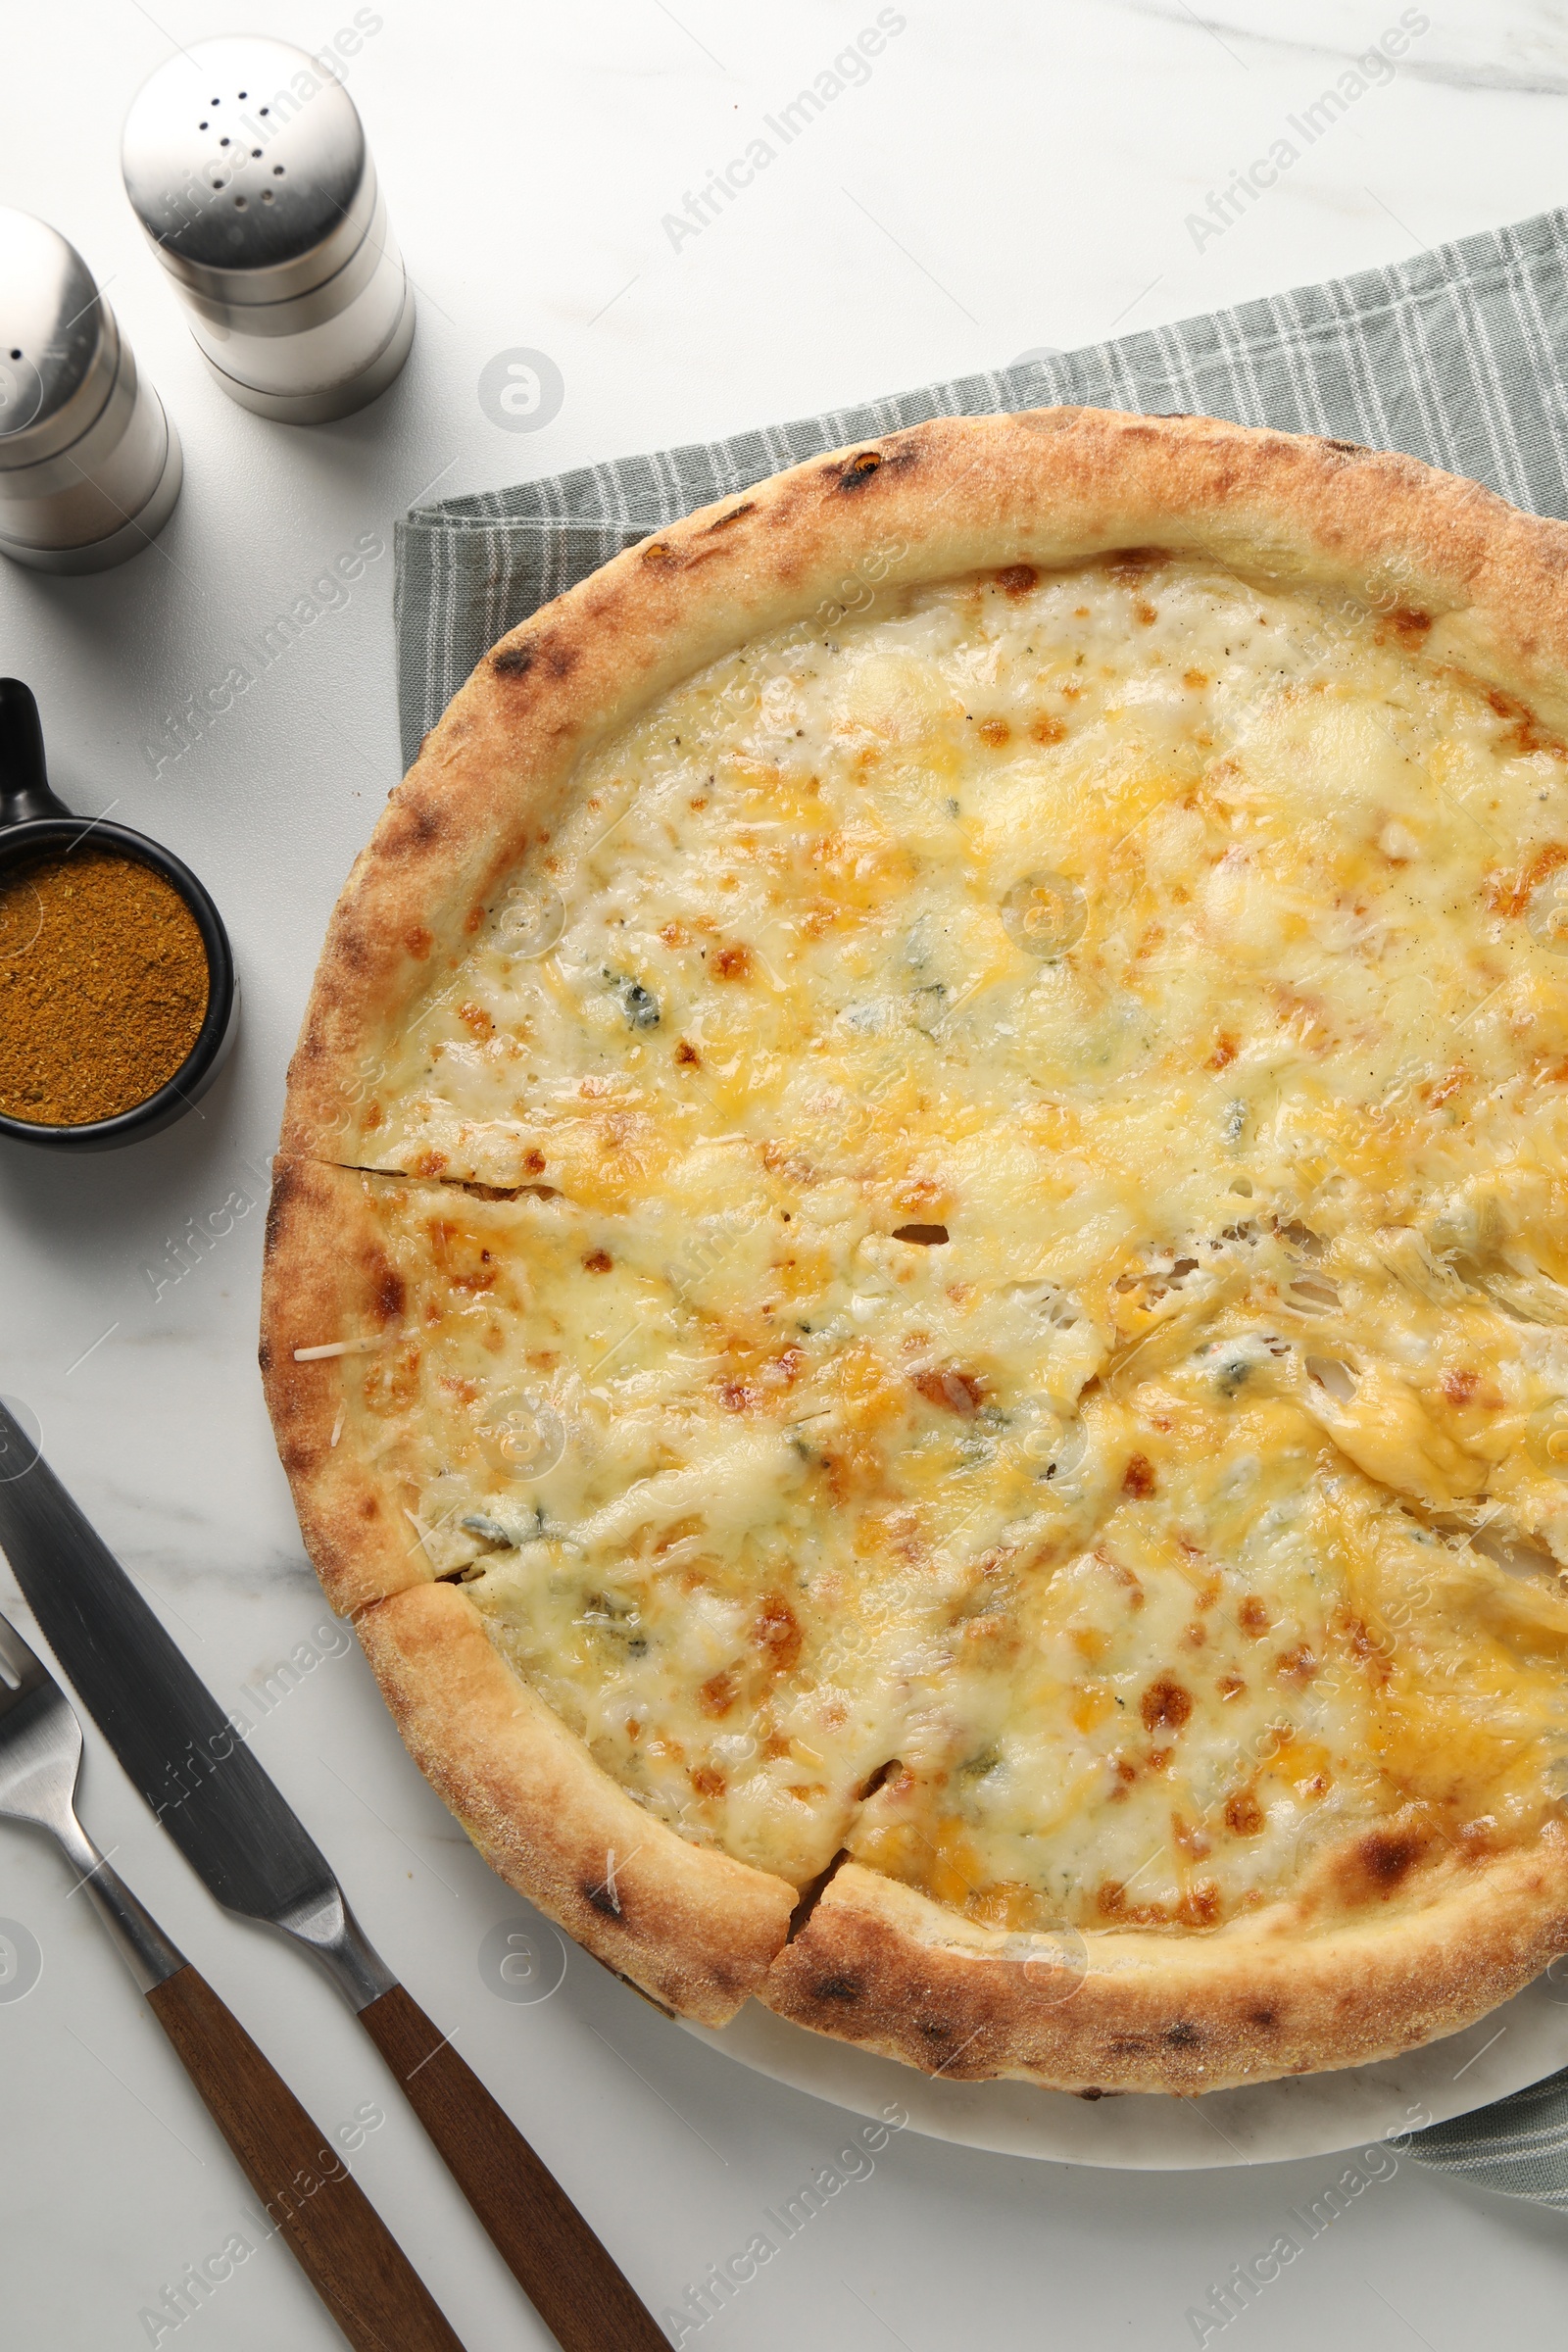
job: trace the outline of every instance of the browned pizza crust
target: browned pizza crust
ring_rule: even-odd
[[[1289,576],[1332,583],[1374,600],[1440,659],[1445,653],[1486,681],[1530,692],[1545,717],[1568,724],[1568,525],[1525,515],[1480,486],[1400,456],[1197,417],[1140,417],[1094,410],[1053,409],[1018,416],[939,419],[794,468],[674,525],[614,560],[502,639],[448,707],[356,864],[332,917],[290,1075],[282,1137],[284,1151],[371,1166],[383,1163],[356,1118],[410,1000],[462,955],[494,887],[551,836],[580,759],[679,680],[759,633],[806,614],[867,611],[868,573],[899,589],[1003,564],[1061,564],[1099,552],[1150,545],[1201,554],[1252,577]]]
[[[1318,1932],[1300,1904],[1287,1902],[1209,1934],[1180,1936],[1143,1932],[1094,1933],[1083,1939],[1082,1966],[1030,1968],[1001,1953],[1007,1938],[956,1917],[921,1893],[852,1863],[837,1872],[800,1934],[778,1957],[759,1997],[784,2017],[952,2079],[1018,2077],[1071,2089],[1199,2092],[1303,2072],[1369,2063],[1464,2027],[1527,1984],[1568,1941],[1568,1834],[1555,1825],[1536,1850],[1452,1865]],[[1331,1868],[1342,1873],[1356,1862],[1351,1847]]]
[[[1568,526],[1523,515],[1485,490],[1401,457],[1199,418],[1145,418],[1064,408],[1012,417],[938,420],[799,467],[680,522],[615,560],[501,641],[447,709],[357,863],[331,921],[290,1077],[269,1244],[262,1348],[268,1395],[308,1544],[335,1607],[358,1611],[363,1641],[411,1751],[496,1867],[607,1963],[676,2010],[718,2021],[755,1989],[783,2016],[945,2074],[1016,2076],[1074,2088],[1191,2090],[1373,2059],[1463,2026],[1511,1993],[1568,1942],[1568,1835],[1552,1827],[1531,1850],[1467,1859],[1449,1854],[1349,1894],[1308,1896],[1208,1933],[1096,1932],[1073,1996],[1032,1981],[994,1934],[856,1864],[845,1865],[788,1941],[793,1887],[677,1836],[637,1807],[504,1661],[461,1590],[438,1582],[369,1455],[343,1436],[341,1365],[296,1359],[296,1348],[393,1330],[405,1305],[389,1284],[368,1195],[357,1211],[344,1169],[377,1166],[375,1139],[358,1117],[413,1000],[462,956],[499,881],[534,858],[562,819],[580,759],[683,677],[761,631],[863,601],[868,564],[898,589],[1002,564],[1059,564],[1110,550],[1153,546],[1220,561],[1248,578],[1306,578],[1375,602],[1412,643],[1568,723]]]
[[[594,1763],[586,1748],[508,1667],[490,1642],[478,1612],[459,1589],[437,1583],[382,1601],[357,1619],[359,1637],[409,1749],[494,1869],[604,1963],[671,2009],[717,2025],[758,1988],[787,1933],[797,1891],[781,1880],[688,1841],[644,1811]]]
[[[366,1177],[281,1154],[275,1161],[266,1239],[260,1357],[266,1397],[309,1552],[333,1608],[343,1615],[431,1577],[430,1563],[401,1504],[346,1424],[344,1366],[361,1360],[337,1355],[296,1357],[296,1349],[387,1340],[402,1327],[406,1304],[403,1276],[388,1258]]]

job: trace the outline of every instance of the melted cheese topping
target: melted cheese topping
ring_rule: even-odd
[[[1519,706],[1428,656],[1424,621],[1142,557],[925,588],[859,620],[760,640],[687,683],[589,763],[572,821],[485,919],[369,1082],[350,1161],[442,1184],[372,1186],[409,1304],[400,1345],[343,1362],[363,1444],[403,1487],[436,1571],[462,1577],[504,1651],[635,1797],[687,1835],[803,1883],[845,1851],[992,1924],[1206,1927],[1311,1882],[1315,1856],[1358,1853],[1367,1892],[1383,1892],[1420,1856],[1523,1840],[1557,1804],[1568,1631],[1568,798],[1564,750]]]

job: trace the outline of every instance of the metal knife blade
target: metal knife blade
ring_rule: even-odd
[[[0,1402],[0,1544],[45,1637],[78,1694],[149,1806],[216,1898],[228,1909],[279,1926],[309,1945],[341,1980],[348,1968],[357,2008],[395,1983],[357,1931],[331,1867],[281,1793],[129,1578],[10,1412]]]

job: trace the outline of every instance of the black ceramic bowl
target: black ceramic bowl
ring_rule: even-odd
[[[22,1120],[0,1113],[0,1136],[49,1149],[75,1152],[97,1151],[143,1140],[168,1126],[189,1109],[215,1079],[232,1044],[238,1017],[238,988],[228,937],[213,901],[196,876],[167,849],[127,827],[73,816],[47,786],[40,722],[31,691],[18,679],[0,679],[0,875],[46,850],[67,851],[78,844],[111,848],[161,874],[180,895],[198,927],[207,958],[209,985],[207,1008],[197,1039],[182,1064],[165,1084],[143,1102],[109,1119],[63,1126]]]

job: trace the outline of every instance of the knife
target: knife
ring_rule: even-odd
[[[312,1954],[365,2027],[486,2231],[564,2352],[667,2352],[667,2341],[594,2232],[508,2116],[387,1967],[360,1929],[326,1859],[235,1728],[8,1408],[0,1402],[0,1544],[47,1641],[132,1782],[209,1890],[228,1910],[274,1925]]]

